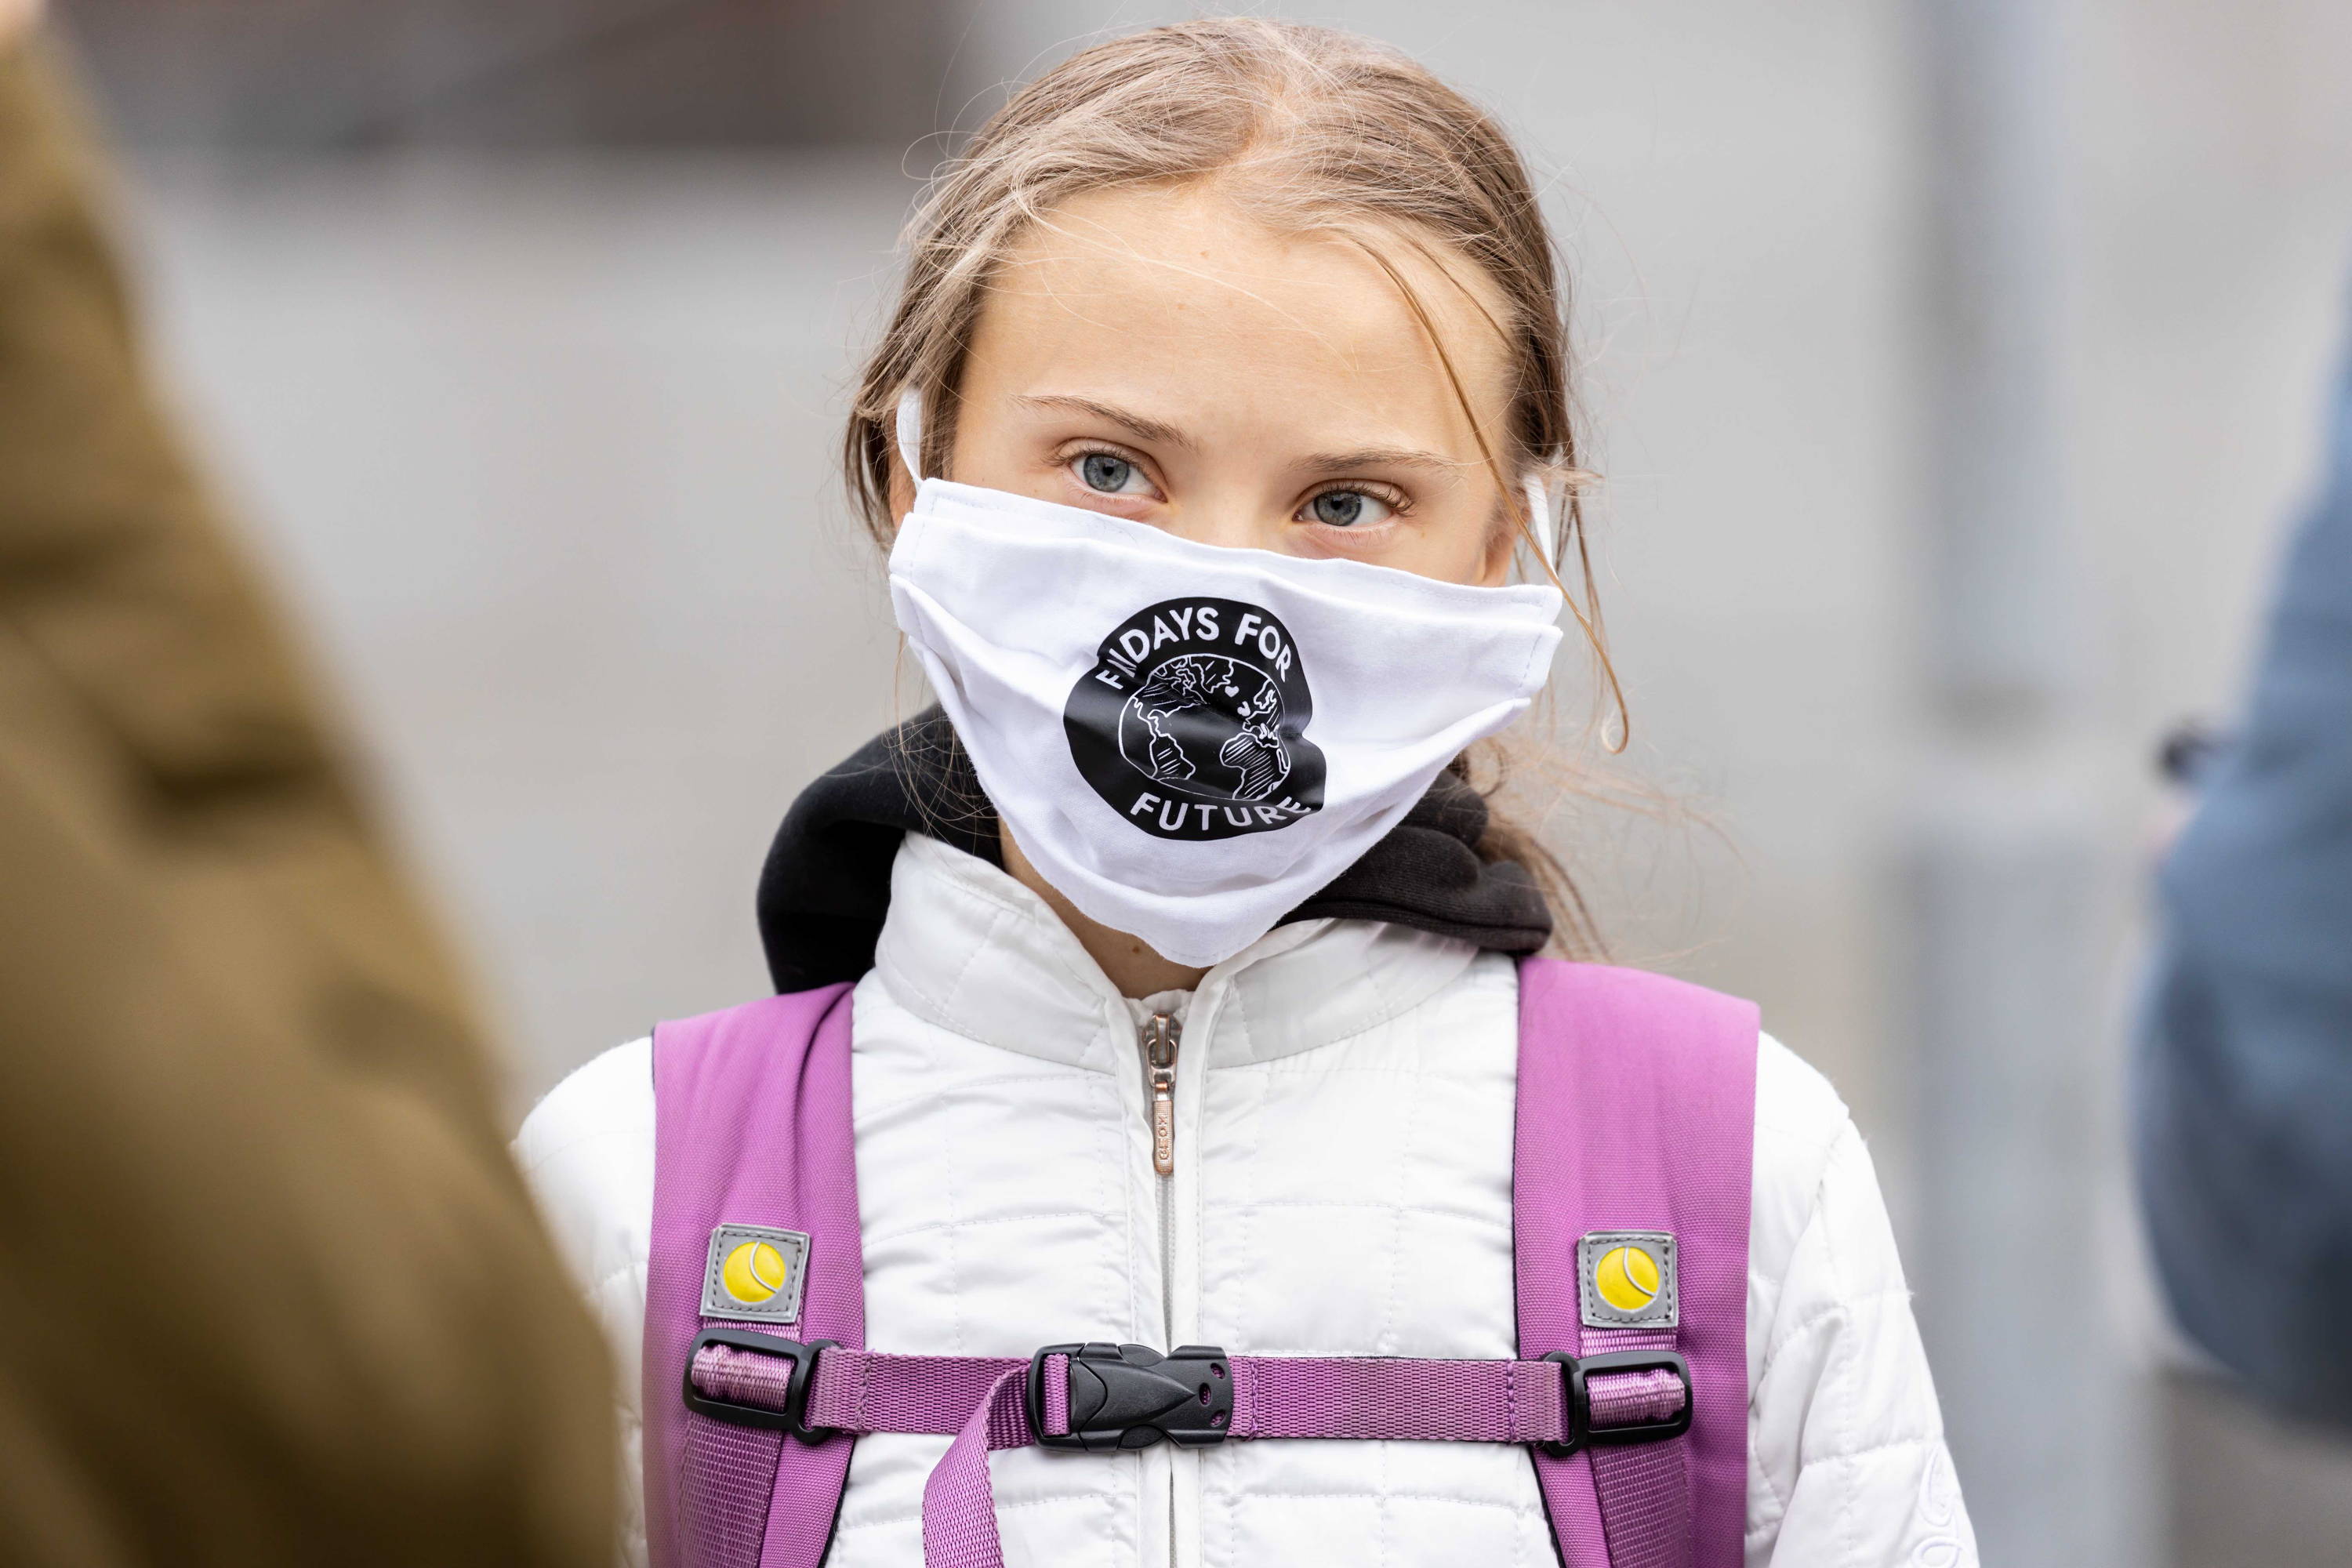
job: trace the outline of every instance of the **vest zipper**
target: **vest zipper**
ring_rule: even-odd
[[[1177,1051],[1181,1043],[1181,1024],[1172,1014],[1158,1011],[1139,1027],[1139,1039],[1146,1065],[1154,1170],[1163,1179],[1174,1173],[1175,1104],[1174,1100]]]
[[[1172,1247],[1176,1070],[1182,1025],[1173,1014],[1159,1010],[1139,1027],[1139,1044],[1145,1066],[1153,1168],[1156,1175],[1160,1255],[1163,1335],[1174,1335],[1173,1311]],[[1177,1568],[1176,1495],[1171,1474],[1167,1520],[1170,1568]]]
[[[1164,1334],[1172,1334],[1172,1180],[1174,1163],[1176,1061],[1181,1036],[1181,1024],[1173,1014],[1157,1012],[1139,1027],[1139,1037],[1146,1068],[1153,1166],[1157,1178]]]

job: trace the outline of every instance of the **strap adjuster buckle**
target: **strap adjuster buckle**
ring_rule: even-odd
[[[1024,1398],[1031,1431],[1042,1447],[1068,1450],[1100,1451],[1144,1448],[1165,1439],[1187,1447],[1219,1444],[1230,1433],[1235,1385],[1230,1359],[1219,1346],[1183,1346],[1163,1355],[1144,1346],[1091,1342],[1045,1346],[1032,1356]],[[1047,1433],[1045,1395],[1048,1357],[1066,1356],[1068,1431]]]
[[[1596,1353],[1580,1358],[1567,1352],[1551,1352],[1541,1359],[1561,1363],[1565,1382],[1563,1405],[1568,1430],[1566,1441],[1538,1445],[1551,1458],[1567,1458],[1586,1446],[1632,1446],[1668,1440],[1688,1432],[1696,1411],[1688,1362],[1680,1352],[1664,1350],[1635,1350]],[[1683,1397],[1677,1413],[1662,1420],[1597,1428],[1593,1427],[1589,1379],[1598,1375],[1650,1371],[1670,1371],[1679,1379]]]
[[[686,1358],[683,1389],[684,1403],[690,1411],[734,1425],[782,1431],[808,1446],[820,1445],[839,1434],[836,1428],[810,1426],[805,1420],[812,1381],[819,1354],[824,1350],[840,1348],[835,1341],[821,1340],[804,1343],[776,1335],[740,1330],[715,1328],[703,1330],[694,1341]],[[698,1389],[694,1380],[695,1361],[701,1351],[712,1345],[783,1358],[792,1362],[782,1409],[712,1396]]]

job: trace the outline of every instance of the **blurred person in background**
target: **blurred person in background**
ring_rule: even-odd
[[[2178,1319],[2189,1336],[2278,1409],[2349,1425],[2352,1421],[2352,365],[2347,365],[2330,408],[2327,482],[2288,553],[2245,716],[2233,739],[2192,770],[2202,797],[2160,868],[2160,945],[2139,1039],[2136,1109],[2138,1173],[2156,1262]]]
[[[316,699],[156,404],[93,200],[100,174],[26,0],[0,0],[0,1027],[8,1069],[0,1092],[0,1561],[12,1564],[584,1564],[607,1558],[613,1521],[609,1376],[603,1353],[505,1156],[490,1060],[458,983],[356,796]]]
[[[623,1393],[644,1491],[627,1560],[717,1568],[784,1562],[1000,1568],[992,1471],[1015,1563],[1420,1563],[1969,1564],[1976,1553],[1869,1153],[1833,1089],[1736,1002],[1650,974],[1532,956],[1598,946],[1559,868],[1494,805],[1486,739],[1524,712],[1549,679],[1565,609],[1606,671],[1581,554],[1562,271],[1519,153],[1488,116],[1396,50],[1325,29],[1231,18],[1153,29],[1084,49],[1021,89],[941,174],[915,226],[903,290],[848,413],[848,479],[940,707],[878,738],[802,794],[771,848],[758,903],[776,997],[660,1028],[579,1068],[531,1112],[517,1148],[622,1359],[642,1351],[643,1385]],[[1522,1421],[1579,1406],[1606,1433],[1535,1445]],[[1512,1389],[1508,1430],[1457,1383],[1475,1374]],[[1597,1195],[1570,1226],[1549,1182]]]

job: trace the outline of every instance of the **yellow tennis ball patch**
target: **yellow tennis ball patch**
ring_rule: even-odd
[[[1598,1294],[1612,1306],[1626,1313],[1642,1310],[1655,1300],[1662,1279],[1657,1261],[1642,1247],[1622,1245],[1606,1252],[1594,1269],[1593,1285]]]
[[[780,1249],[764,1241],[746,1241],[734,1247],[727,1256],[721,1271],[724,1289],[739,1301],[756,1304],[769,1300],[786,1284],[787,1264]]]

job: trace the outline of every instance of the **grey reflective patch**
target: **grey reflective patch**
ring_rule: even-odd
[[[1578,1242],[1578,1273],[1581,1323],[1591,1328],[1678,1327],[1678,1294],[1675,1237],[1669,1232],[1591,1232]],[[1644,1302],[1633,1300],[1643,1293],[1645,1270],[1632,1258],[1613,1262],[1607,1286],[1621,1300],[1612,1300],[1603,1293],[1602,1265],[1622,1247],[1644,1255],[1655,1273],[1655,1289]]]
[[[740,1225],[722,1225],[712,1230],[700,1308],[703,1317],[782,1323],[794,1323],[799,1316],[811,1241],[807,1234],[790,1230]],[[748,1252],[733,1273],[733,1281],[748,1291],[748,1297],[731,1289],[729,1264],[740,1248],[762,1247],[774,1249],[772,1257]],[[778,1259],[782,1272],[781,1279],[774,1278]]]

